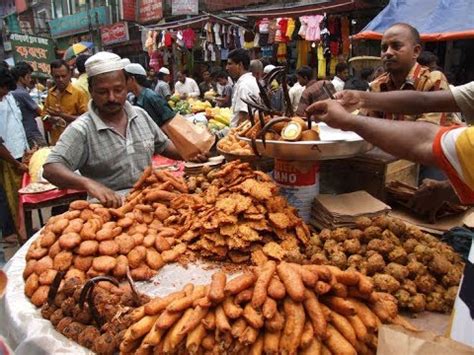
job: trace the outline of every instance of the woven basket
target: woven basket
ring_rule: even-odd
[[[371,68],[375,69],[380,66],[382,65],[382,61],[380,57],[370,56],[357,56],[359,57],[354,57],[350,59],[348,61],[351,68],[359,72],[364,68]]]

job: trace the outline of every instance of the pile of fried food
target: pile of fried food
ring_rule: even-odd
[[[253,170],[248,163],[242,163],[237,160],[226,164],[220,170],[211,172],[206,176],[210,181],[206,189],[200,194],[189,195],[183,194],[171,201],[170,206],[177,213],[165,221],[165,225],[179,230],[177,236],[179,241],[187,244],[189,249],[198,253],[202,256],[220,260],[229,260],[235,263],[248,262],[253,251],[262,250],[267,255],[278,260],[302,261],[304,257],[300,251],[309,241],[310,231],[302,219],[297,216],[296,209],[288,205],[287,200],[278,194],[278,188],[265,173]]]
[[[239,132],[239,128],[232,128],[228,134],[218,142],[217,147],[221,152],[229,154],[244,156],[253,156],[253,151],[248,143],[237,138]]]
[[[50,291],[47,303],[42,306],[41,311],[43,318],[48,319],[56,330],[68,338],[93,351],[98,354],[114,354],[118,348],[126,329],[140,317],[135,309],[150,300],[147,296],[136,293],[133,284],[124,284],[120,285],[115,278],[100,276],[91,279],[85,283],[80,279],[76,277],[63,280],[64,273],[59,273],[55,280],[55,284]]]
[[[175,177],[167,171],[152,171],[151,167],[146,169],[140,180],[136,183],[125,204],[117,209],[108,209],[100,205],[81,200],[72,202],[69,211],[51,218],[41,232],[40,236],[31,244],[26,256],[27,263],[23,275],[25,280],[25,293],[36,306],[40,306],[46,301],[50,286],[58,272],[66,272],[65,279],[76,277],[83,281],[95,276],[112,275],[123,280],[129,267],[134,280],[147,280],[154,276],[163,265],[174,261],[186,251],[186,245],[176,240],[177,229],[162,224],[171,214],[166,204],[181,193],[187,192],[187,187],[183,180]]]
[[[332,230],[325,229],[311,237],[310,246],[306,250],[307,255],[313,263],[335,265],[343,270],[350,269],[358,270],[373,282],[377,290],[392,294],[397,298],[399,306],[412,312],[433,311],[446,313],[451,311],[463,271],[464,264],[460,256],[449,246],[430,234],[424,233],[415,227],[406,225],[400,220],[383,216],[372,219],[365,217],[356,220],[357,229],[339,228]]]
[[[302,265],[284,262],[269,261],[228,281],[224,272],[218,272],[213,275],[210,285],[187,285],[181,290],[162,298],[156,298],[139,308],[142,317],[126,330],[120,348],[121,353],[150,354],[201,354],[206,353],[221,354],[375,354],[377,346],[377,330],[381,323],[395,323],[411,328],[410,324],[399,315],[394,297],[386,293],[374,292],[372,282],[357,271],[342,271],[336,267],[316,265]]]

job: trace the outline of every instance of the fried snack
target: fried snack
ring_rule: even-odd
[[[351,304],[355,310],[356,314],[361,320],[367,329],[367,330],[371,332],[375,330],[377,328],[377,324],[376,317],[368,307],[363,303],[355,299],[352,298],[348,300]]]
[[[357,353],[355,349],[344,337],[341,333],[339,333],[337,329],[330,325],[328,325],[328,336],[325,343],[330,351],[334,354],[351,354],[356,355]]]
[[[260,312],[253,308],[251,304],[249,302],[245,307],[243,311],[243,318],[246,320],[248,324],[254,328],[258,329],[264,326],[264,318],[261,312]]]
[[[339,297],[330,296],[326,296],[328,297],[323,298],[323,302],[335,311],[345,316],[351,316],[356,314],[356,310],[353,304],[347,300]]]
[[[179,343],[184,339],[185,335],[182,331],[186,324],[186,323],[190,321],[193,313],[193,309],[187,309],[179,320],[168,332],[163,342],[163,351],[168,354],[172,350],[176,349]]]
[[[327,334],[327,321],[324,315],[320,304],[314,293],[306,289],[305,294],[305,299],[303,303],[307,314],[312,324],[314,332],[320,339],[325,339]]]
[[[309,347],[314,338],[314,331],[311,322],[306,319],[304,326],[303,331],[301,338],[301,342],[300,346],[303,350]]]
[[[355,316],[348,316],[347,319],[350,323],[355,332],[357,340],[361,341],[359,342],[363,342],[366,340],[367,334],[368,332],[366,327],[358,315],[353,315]]]
[[[231,327],[227,317],[224,311],[222,306],[217,306],[215,312],[215,321],[216,327],[219,331],[224,332],[230,331]]]
[[[318,355],[322,354],[322,345],[320,341],[316,338],[313,338],[307,348],[303,349],[301,352],[302,355]]]
[[[183,313],[177,312],[170,312],[166,310],[165,310],[157,319],[155,327],[162,329],[167,329],[171,327],[181,318],[182,314]]]
[[[263,350],[265,354],[274,355],[275,355],[279,354],[279,346],[281,335],[281,331],[272,332],[268,331],[267,330],[264,334],[264,343]]]
[[[305,321],[305,311],[303,306],[301,303],[297,303],[290,298],[285,298],[283,303],[286,321],[285,320],[285,324],[280,341],[280,351],[284,353],[295,354],[301,342],[301,338],[303,333]]]
[[[224,289],[225,294],[228,295],[234,295],[239,293],[253,285],[256,279],[255,273],[251,272],[246,272],[241,275],[236,277],[228,282],[227,283]]]
[[[209,311],[205,317],[201,322],[205,327],[207,330],[211,330],[215,329],[216,325],[215,312],[213,311]]]
[[[99,243],[97,241],[93,240],[87,240],[80,243],[77,253],[82,256],[94,256],[97,252],[99,247]]]
[[[270,281],[268,288],[268,295],[274,299],[279,300],[284,298],[286,294],[286,290],[284,285],[283,284],[277,277],[273,277]]]
[[[259,333],[257,329],[252,328],[251,326],[247,326],[243,333],[239,338],[239,341],[245,345],[250,345],[256,342],[257,338]]]
[[[225,313],[227,317],[231,319],[235,319],[239,318],[242,314],[243,313],[243,309],[239,306],[234,303],[234,298],[232,297],[226,297],[222,304]]]
[[[189,333],[186,339],[186,350],[191,354],[196,354],[203,340],[206,335],[206,329],[203,324],[199,324],[196,328]]]
[[[224,272],[217,272],[212,275],[212,280],[211,282],[208,296],[210,300],[217,303],[217,302],[221,302],[225,299],[224,289],[226,285],[226,276]]]
[[[272,319],[276,313],[277,311],[277,302],[271,298],[269,297],[267,297],[262,307],[262,312],[263,316],[267,319]]]
[[[347,318],[341,315],[336,312],[331,312],[329,316],[330,323],[337,329],[352,346],[356,346],[356,339],[357,337],[355,331],[350,322]]]
[[[304,300],[304,296],[305,288],[301,277],[299,273],[294,270],[291,265],[285,262],[281,262],[277,268],[278,275],[285,286],[286,291],[291,298],[296,302],[300,302]]]
[[[253,308],[257,308],[261,307],[264,303],[267,297],[267,290],[271,280],[276,270],[276,261],[269,261],[264,264],[260,273],[255,283],[252,299],[251,303]]]
[[[108,272],[114,269],[116,265],[117,261],[116,258],[109,256],[100,256],[94,258],[92,264],[92,266],[95,270],[104,272]]]

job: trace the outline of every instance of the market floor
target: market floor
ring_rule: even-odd
[[[17,244],[0,242],[0,268],[2,268],[7,261],[16,253],[20,246]],[[33,223],[33,229],[39,229],[41,228],[37,212],[36,211],[32,213]],[[42,209],[43,220],[48,220],[51,215],[51,208]]]

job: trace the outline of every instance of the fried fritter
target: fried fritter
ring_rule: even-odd
[[[392,276],[396,279],[401,282],[407,278],[409,274],[409,271],[407,267],[397,263],[393,262],[391,262],[386,266],[384,270],[386,274],[388,274]]]
[[[385,274],[376,273],[372,278],[374,285],[376,289],[384,292],[393,293],[400,289],[400,283],[393,276]]]

